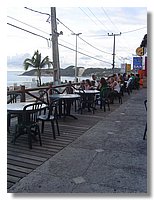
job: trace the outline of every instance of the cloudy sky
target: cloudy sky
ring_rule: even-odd
[[[124,62],[131,63],[132,57],[137,47],[139,47],[142,40],[147,31],[147,7],[119,7],[87,6],[81,7],[56,7],[57,26],[58,32],[62,31],[64,33],[58,37],[59,45],[60,67],[64,68],[70,65],[75,65],[75,36],[71,33],[82,33],[78,38],[77,42],[78,46],[78,57],[78,65],[86,68],[91,67],[103,67],[112,68],[113,36],[108,36],[108,34],[118,34],[115,38],[116,55],[115,66],[118,67]],[[21,54],[28,54],[33,55],[34,51],[38,49],[42,54],[43,57],[48,55],[52,61],[52,51],[51,44],[44,38],[50,38],[51,28],[51,23],[47,22],[48,16],[50,13],[50,7],[42,7],[27,6],[28,10],[24,6],[19,8],[15,7],[7,7],[7,22],[12,25],[7,25],[7,56],[19,56]],[[39,35],[45,37],[42,38],[13,27],[16,26]],[[40,14],[45,12],[46,14]]]

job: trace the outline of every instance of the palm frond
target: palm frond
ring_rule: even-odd
[[[49,59],[49,57],[47,55],[41,62],[41,68],[45,67],[47,65],[49,69],[51,67],[52,63]]]
[[[31,59],[27,58],[26,60],[25,58],[24,65],[24,69],[26,70],[30,67],[32,67],[36,69],[37,71],[37,75],[39,83],[38,85],[41,85],[41,69],[45,67],[47,64],[48,68],[52,67],[50,66],[54,64],[50,61],[48,56],[46,56],[41,62],[41,52],[40,54],[38,50],[36,50],[33,55]]]
[[[26,58],[28,59],[25,59],[23,64],[24,66],[25,71],[26,70],[30,67],[34,67],[33,64],[32,59]]]

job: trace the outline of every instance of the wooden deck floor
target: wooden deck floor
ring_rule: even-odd
[[[111,111],[107,111],[105,112],[98,107],[94,114],[90,113],[86,111],[82,114],[73,113],[79,118],[77,120],[72,118],[68,117],[64,120],[59,120],[60,132],[60,136],[56,136],[56,140],[53,139],[52,134],[51,125],[48,123],[45,124],[45,130],[43,135],[42,133],[42,146],[39,145],[39,142],[33,142],[33,148],[29,150],[28,146],[27,137],[24,135],[18,138],[15,145],[11,144],[12,134],[8,134],[7,145],[7,187],[9,188],[17,182],[39,166],[48,159],[55,155],[57,153],[71,143],[77,138],[83,134],[94,125],[105,117],[111,112],[121,105],[116,101],[115,104],[111,105]],[[11,124],[10,131],[12,132],[14,130],[14,126],[15,120]],[[130,97],[126,94],[123,99],[123,102],[127,100]]]

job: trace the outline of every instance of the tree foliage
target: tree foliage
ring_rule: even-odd
[[[145,34],[141,43],[140,47],[147,47],[147,34]]]
[[[35,68],[37,72],[38,82],[38,86],[41,86],[41,69],[46,67],[46,65],[49,69],[51,67],[52,63],[49,59],[49,58],[47,55],[46,57],[42,59],[41,56],[41,52],[40,54],[38,50],[36,51],[35,51],[33,56],[31,57],[33,58],[26,58],[24,61],[23,66],[24,64],[24,69],[27,70],[29,69],[29,67]]]

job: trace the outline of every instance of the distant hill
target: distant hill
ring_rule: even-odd
[[[80,71],[80,76],[92,76],[90,75],[94,74],[98,77],[109,76],[113,74],[113,70],[112,69],[100,68],[90,68],[84,69],[83,67],[79,67],[78,66],[77,71]],[[75,67],[73,66],[68,66],[68,67],[64,69],[60,69],[60,72],[61,76],[69,76],[73,77],[75,73]],[[42,76],[52,76],[53,74],[53,69],[43,69],[41,70]],[[22,74],[20,75],[29,76],[36,76],[36,71],[37,70],[33,69],[29,71],[26,71]],[[120,73],[120,68],[115,68],[114,71],[114,73]]]
[[[82,75],[83,76],[91,76],[93,74],[97,75],[95,76],[99,78],[101,77],[105,77],[109,76],[113,74],[113,69],[99,68],[89,68],[85,69],[85,70]],[[120,68],[115,68],[114,71],[114,73],[120,73],[121,68],[120,70]]]
[[[36,69],[34,69],[27,71],[23,72],[20,76],[37,76],[37,72]],[[53,69],[42,69],[41,72],[42,76],[52,76],[53,74]]]

